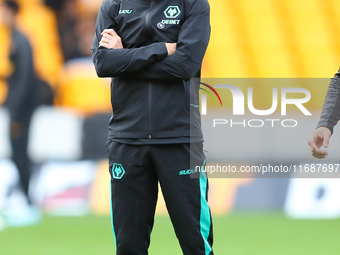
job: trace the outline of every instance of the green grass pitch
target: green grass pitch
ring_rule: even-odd
[[[214,247],[215,255],[318,255],[340,255],[340,220],[290,220],[280,214],[233,214],[225,217],[214,217],[214,232],[215,238]],[[24,228],[10,228],[0,233],[0,255],[72,255],[115,254],[113,237],[110,226],[110,217],[89,216],[76,218],[54,217],[45,216],[43,221],[39,226]],[[178,255],[182,254],[168,217],[158,216],[155,220],[155,224],[151,239],[151,245],[149,251],[149,255]]]

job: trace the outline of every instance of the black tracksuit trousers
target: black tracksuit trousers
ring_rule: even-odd
[[[19,173],[20,183],[24,194],[29,204],[32,204],[32,200],[30,199],[29,192],[29,185],[31,174],[31,162],[27,154],[29,128],[30,120],[20,123],[22,129],[20,134],[15,134],[11,133],[12,159],[17,167]]]
[[[158,182],[159,182],[174,229],[184,255],[213,255],[212,246],[213,239],[212,234],[212,227],[210,211],[207,201],[208,183],[207,178],[191,178],[189,169],[193,169],[197,166],[205,166],[205,159],[202,143],[184,144],[136,145],[124,144],[109,140],[107,146],[109,153],[109,167],[111,178],[111,202],[112,224],[116,247],[117,255],[147,255],[150,242],[150,235],[153,227],[155,210],[158,194]]]

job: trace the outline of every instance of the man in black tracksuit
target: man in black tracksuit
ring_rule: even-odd
[[[200,126],[200,114],[198,108],[198,83],[190,83],[190,78],[199,78],[201,65],[208,44],[210,33],[210,8],[207,0],[103,0],[97,19],[96,32],[92,47],[94,64],[99,77],[112,77],[111,90],[111,99],[113,114],[109,124],[109,139],[107,145],[109,153],[109,166],[111,177],[112,224],[118,255],[134,254],[138,255],[147,254],[154,217],[159,182],[165,199],[166,205],[184,255],[212,255],[212,227],[210,211],[207,201],[207,178],[190,178],[189,172],[197,166],[205,167],[205,158],[202,147],[203,138]]]
[[[32,50],[29,42],[24,34],[17,30],[16,25],[17,14],[19,10],[19,5],[14,1],[3,1],[1,8],[1,17],[5,26],[11,30],[11,41],[10,54],[9,58],[13,66],[13,73],[6,79],[8,84],[8,94],[3,106],[9,110],[11,118],[11,127],[10,127],[12,151],[12,158],[18,169],[19,173],[21,186],[29,204],[32,205],[32,202],[29,196],[29,186],[31,162],[27,154],[28,136],[28,130],[32,114],[37,105],[36,90],[37,79],[34,72]]]
[[[322,111],[318,125],[316,130],[311,133],[308,139],[308,142],[311,153],[314,157],[320,159],[325,158],[328,154],[326,151],[319,149],[322,145],[327,149],[329,142],[329,140],[333,132],[334,127],[340,119],[340,68],[339,70],[332,79],[327,92]]]

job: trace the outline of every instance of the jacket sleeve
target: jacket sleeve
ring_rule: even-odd
[[[109,49],[99,46],[99,43],[101,39],[101,34],[104,29],[112,29],[116,30],[117,25],[111,16],[110,13],[114,12],[118,5],[111,1],[104,0],[101,6],[98,14],[94,38],[92,46],[92,57],[98,77],[116,77],[126,75],[143,69],[155,62],[161,60],[166,57],[168,53],[164,42],[152,44],[144,47],[131,49]]]
[[[176,52],[172,55],[167,57],[162,60],[155,63],[138,74],[137,78],[148,80],[188,80],[196,75],[201,68],[201,64],[209,42],[210,34],[210,8],[209,3],[205,0],[196,0],[192,6],[183,24],[179,33]]]
[[[322,111],[320,119],[318,124],[317,127],[319,127],[323,126],[329,128],[332,133],[333,133],[333,129],[334,127],[340,119],[340,68],[339,70],[332,79],[327,92]]]

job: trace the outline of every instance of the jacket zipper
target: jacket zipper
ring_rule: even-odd
[[[150,34],[152,32],[151,15],[150,13],[153,8],[154,4],[154,0],[151,0],[150,2],[150,6],[145,16],[145,29],[146,33]]]
[[[148,138],[151,139],[152,137],[152,84],[153,83],[149,82],[148,91],[149,92],[148,95]]]
[[[150,83],[149,81],[148,90],[148,138],[151,139],[152,139],[152,90],[153,90],[151,81]],[[151,0],[150,7],[145,17],[145,31],[146,29],[147,33],[151,33],[152,32],[151,19],[150,11],[152,10],[154,4],[154,0]]]

